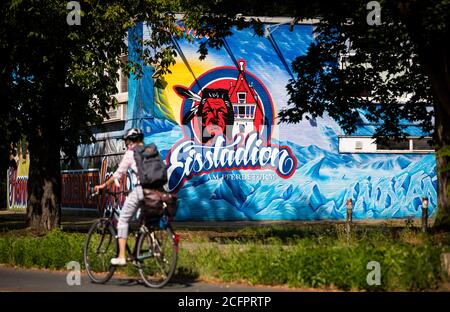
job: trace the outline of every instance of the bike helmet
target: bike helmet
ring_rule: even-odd
[[[127,131],[123,138],[125,140],[138,141],[142,141],[144,137],[142,130],[138,128],[132,128]]]

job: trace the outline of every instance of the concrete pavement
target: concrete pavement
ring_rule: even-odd
[[[171,282],[161,289],[154,289],[146,287],[142,282],[137,279],[132,279],[115,275],[110,281],[105,284],[94,284],[89,281],[87,275],[82,272],[80,285],[69,286],[67,282],[67,272],[46,271],[29,269],[19,269],[0,266],[0,292],[100,292],[271,292],[300,291],[297,289],[291,289],[279,287],[262,287],[258,286],[254,287],[230,283],[213,283],[178,281]]]

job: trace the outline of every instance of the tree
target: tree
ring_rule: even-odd
[[[100,125],[110,107],[116,104],[111,96],[117,92],[115,85],[119,69],[139,74],[140,66],[136,63],[121,64],[119,56],[127,51],[126,37],[128,29],[140,21],[148,21],[153,30],[153,36],[147,41],[154,50],[144,54],[147,63],[158,64],[164,71],[171,63],[173,48],[164,45],[170,41],[169,33],[176,33],[174,15],[170,13],[177,5],[177,1],[75,1],[71,2],[54,0],[10,0],[0,3],[0,53],[2,57],[0,76],[0,94],[2,102],[0,149],[0,166],[5,169],[11,145],[23,136],[28,140],[31,157],[29,175],[27,212],[29,226],[40,231],[46,231],[59,226],[61,211],[61,169],[60,160],[62,152],[70,162],[76,160],[76,149],[79,144],[93,141],[90,125]]]
[[[434,0],[432,1],[380,1],[380,25],[374,24],[369,13],[373,12],[374,7],[367,8],[367,1],[343,1],[329,9],[325,6],[320,9],[321,18],[316,31],[316,41],[312,43],[306,55],[298,57],[292,65],[297,78],[289,82],[287,88],[290,96],[289,107],[279,114],[282,121],[297,122],[308,115],[314,117],[321,116],[326,112],[340,124],[349,134],[356,130],[360,117],[358,111],[363,111],[368,120],[378,124],[375,136],[381,141],[390,137],[398,139],[409,135],[405,123],[414,123],[422,127],[424,131],[433,134],[434,142],[437,149],[438,199],[438,210],[435,227],[450,228],[450,159],[448,149],[450,142],[450,103],[449,44],[450,1]],[[338,56],[347,55],[345,64],[338,64]],[[401,97],[407,98],[404,103],[398,104]],[[366,90],[372,90],[371,95],[367,96]]]

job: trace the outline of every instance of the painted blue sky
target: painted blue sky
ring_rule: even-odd
[[[269,90],[277,110],[286,106],[288,99],[286,85],[291,77],[269,40],[264,37],[257,36],[252,29],[245,29],[240,31],[235,30],[232,36],[226,39],[235,59],[244,58],[247,62],[247,70],[259,78]],[[280,140],[286,140],[305,146],[313,144],[325,149],[331,149],[331,143],[323,133],[323,127],[326,125],[341,133],[339,126],[331,119],[326,116],[323,120],[319,118],[317,127],[312,127],[308,121],[302,121],[300,125],[284,124],[277,127]],[[296,57],[306,53],[313,37],[311,25],[296,25],[294,31],[290,31],[288,25],[271,26],[271,33],[281,51],[282,55],[289,66]],[[206,59],[218,66],[234,66],[232,58],[224,48],[220,49],[209,49]],[[193,44],[185,40],[180,40],[179,44],[187,59],[198,59],[198,44]],[[300,134],[298,129],[302,129]]]
[[[258,77],[268,89],[274,102],[277,111],[287,106],[289,98],[285,87],[291,77],[283,64],[281,59],[267,38],[256,35],[252,29],[244,29],[239,31],[234,30],[232,35],[226,39],[232,53],[231,57],[225,48],[217,49],[209,48],[206,60],[217,66],[234,66],[232,56],[236,59],[243,58],[247,61],[247,71]],[[282,124],[277,127],[279,139],[293,142],[305,146],[313,144],[325,149],[331,149],[332,145],[323,133],[323,128],[327,126],[332,128],[338,134],[344,134],[335,121],[328,117],[317,119],[317,126],[312,126],[306,119],[298,124]],[[313,25],[296,25],[293,31],[289,31],[289,25],[281,25],[269,24],[271,33],[279,48],[288,66],[292,69],[291,65],[297,56],[306,54],[308,48],[313,39]],[[187,60],[198,59],[198,42],[190,43],[186,40],[180,40],[179,44]],[[355,135],[372,135],[375,127],[367,125],[361,127]],[[418,127],[409,127],[408,131],[410,135],[424,135]],[[183,62],[179,56],[177,62]],[[144,37],[148,35],[144,29]]]

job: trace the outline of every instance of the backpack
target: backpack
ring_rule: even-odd
[[[163,216],[164,212],[164,202],[166,205],[167,212],[169,217],[175,217],[177,210],[177,196],[174,194],[152,189],[143,189],[144,198],[142,207],[141,212],[141,216],[144,220],[153,219],[157,219]]]
[[[166,166],[163,161],[159,153],[155,144],[151,142],[151,144],[144,146],[137,145],[134,149],[134,158],[136,162],[140,183],[143,188],[156,189],[163,187],[163,185],[167,183],[167,173]]]

